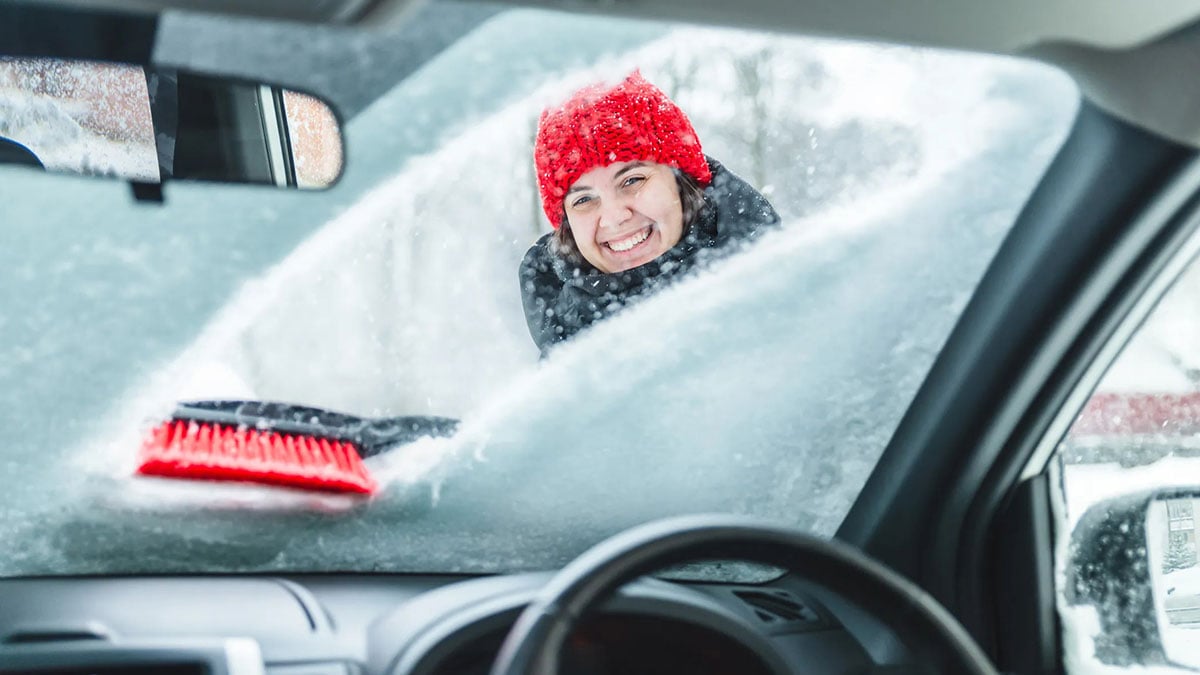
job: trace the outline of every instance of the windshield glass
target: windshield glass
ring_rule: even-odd
[[[136,203],[123,183],[0,166],[5,246],[0,248],[0,286],[6,294],[0,325],[0,466],[8,486],[0,500],[1,575],[138,572],[340,570],[491,572],[556,567],[608,535],[656,517],[701,511],[755,514],[831,536],[854,502],[998,246],[1062,140],[1078,103],[1068,78],[1045,66],[995,57],[519,10],[497,13],[345,119],[345,174],[333,190],[302,194],[252,187],[170,182],[162,205]],[[144,437],[180,400],[274,400],[368,417],[437,416],[460,421],[452,435],[420,438],[365,460],[378,489],[371,498],[248,484],[134,476]],[[656,145],[655,162],[636,164],[647,191],[684,184],[681,174],[700,187],[691,221],[680,186],[660,212],[638,206],[613,222],[604,214],[635,186],[580,151],[561,133],[539,138],[539,118],[594,83],[642,82],[628,106],[656,101],[634,145],[657,133],[699,141]],[[568,318],[553,303],[593,281],[627,283],[652,247],[656,274],[692,266],[649,292],[587,296]],[[555,259],[548,244],[566,224],[578,250]],[[552,192],[582,185],[598,207]],[[549,160],[549,173],[535,172],[535,146]],[[359,76],[341,63],[330,79]]]

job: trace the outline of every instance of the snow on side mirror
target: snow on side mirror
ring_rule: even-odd
[[[338,121],[331,107],[317,98],[274,85],[136,65],[47,58],[0,58],[0,163],[34,166],[53,172],[118,177],[139,185],[158,185],[171,180],[247,183],[304,189],[324,189],[336,183],[343,169],[343,140]]]
[[[1100,630],[1094,637],[1095,657],[1102,662],[1116,666],[1174,664],[1196,669],[1200,663],[1200,596],[1200,568],[1197,564],[1195,508],[1200,501],[1200,487],[1142,492],[1100,502],[1084,513],[1072,534],[1066,570],[1066,599],[1069,604],[1092,606],[1097,616]]]
[[[1170,661],[1200,670],[1200,568],[1197,556],[1197,522],[1195,516],[1197,507],[1200,503],[1200,489],[1180,492],[1161,493],[1149,504],[1147,516],[1148,551],[1151,563],[1151,574],[1158,622],[1165,656]]]

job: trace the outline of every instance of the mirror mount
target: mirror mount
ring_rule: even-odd
[[[164,204],[165,202],[163,187],[163,183],[151,183],[136,181],[130,181],[131,193],[136,202],[147,204]]]

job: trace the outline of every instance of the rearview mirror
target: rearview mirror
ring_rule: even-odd
[[[158,184],[175,179],[261,184],[304,189],[324,189],[334,184],[341,175],[343,162],[342,136],[336,115],[328,105],[312,96],[270,85],[140,66],[47,58],[0,58],[0,164],[23,164],[55,172],[118,177],[139,184]]]
[[[1175,664],[1194,669],[1200,668],[1200,575],[1196,545],[1197,533],[1196,509],[1200,506],[1200,488],[1143,492],[1100,502],[1086,511],[1072,533],[1067,578],[1067,598],[1071,605],[1093,605],[1099,618],[1100,633],[1095,636],[1095,656],[1104,663],[1121,666],[1137,664]]]

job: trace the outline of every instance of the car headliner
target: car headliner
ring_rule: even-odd
[[[1151,4],[1132,0],[1106,3],[1100,11],[1093,0],[1017,0],[999,3],[965,3],[958,0],[824,0],[800,1],[778,0],[640,0],[636,2],[588,2],[557,0],[503,0],[498,3],[454,3],[490,7],[508,5],[763,28],[770,30],[944,47],[1032,57],[1061,67],[1076,79],[1085,97],[1120,119],[1180,143],[1200,148],[1200,118],[1191,113],[1200,105],[1200,83],[1195,79],[1191,47],[1200,39],[1200,5],[1193,0],[1162,0]],[[28,4],[105,7],[151,14],[176,9],[364,27],[400,27],[418,17],[421,5],[445,3],[419,0],[27,0]],[[237,72],[241,76],[270,81],[280,65],[263,62],[268,72]]]
[[[498,0],[500,4],[678,20],[907,43],[914,43],[981,51],[1015,53],[1046,43],[1069,43],[1105,49],[1124,49],[1139,46],[1200,19],[1200,6],[1191,0],[1161,0],[1152,4],[1133,0],[1106,3],[1103,11],[1098,11],[1094,0],[1014,0],[1002,3],[964,3],[959,0],[843,0],[839,1],[749,0],[733,3],[722,0],[641,0],[637,2],[572,2],[561,0]],[[367,25],[400,22],[424,0],[51,0],[43,4],[101,6],[136,11],[179,9],[316,22]]]

